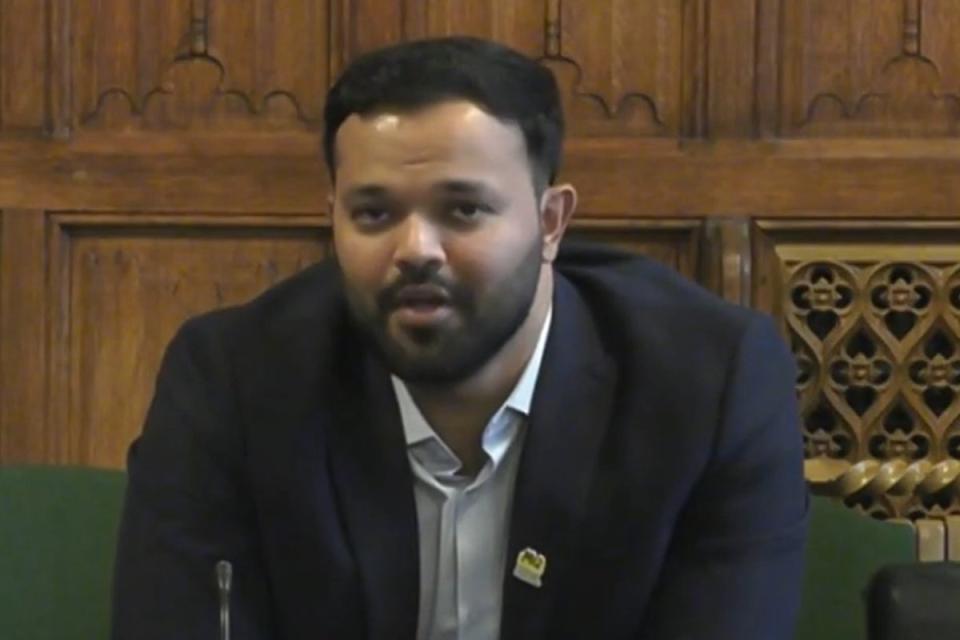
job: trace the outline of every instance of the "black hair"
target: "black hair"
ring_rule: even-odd
[[[386,107],[413,110],[448,100],[461,99],[472,102],[497,119],[517,125],[522,131],[537,192],[554,181],[559,167],[564,129],[563,113],[555,78],[548,69],[527,56],[498,43],[471,37],[446,37],[405,42],[365,54],[351,63],[328,93],[325,109],[324,155],[332,178],[336,173],[335,139],[338,129],[351,114],[365,115]]]

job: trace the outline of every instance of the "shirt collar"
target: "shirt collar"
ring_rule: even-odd
[[[498,415],[508,408],[529,417],[533,395],[540,370],[551,323],[553,310],[551,306],[543,323],[537,344],[517,383],[503,405],[494,415]],[[395,375],[390,375],[399,407],[406,443],[410,446],[429,439],[439,440],[413,399],[406,384]]]
[[[525,416],[529,416],[532,399],[542,362],[552,317],[552,306],[551,306],[544,321],[536,347],[519,380],[505,402],[504,406],[519,412]]]

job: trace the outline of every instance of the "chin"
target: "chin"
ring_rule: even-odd
[[[427,349],[405,348],[400,352],[395,351],[386,354],[385,363],[391,372],[407,382],[423,384],[449,384],[458,382],[467,378],[478,369],[470,366],[462,358],[452,357],[451,349],[436,345]]]

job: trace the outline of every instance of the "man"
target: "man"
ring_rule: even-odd
[[[115,638],[213,638],[218,622],[217,562],[231,562],[230,615],[234,638],[335,639],[788,639],[797,608],[807,504],[791,360],[770,319],[721,301],[653,262],[594,247],[559,248],[577,199],[573,186],[555,183],[563,131],[557,88],[549,71],[507,48],[475,39],[453,38],[408,43],[369,54],[353,63],[330,92],[326,109],[326,155],[334,185],[331,203],[336,260],[312,267],[246,305],[197,317],[183,327],[167,350],[143,434],[130,450],[128,491],[117,558],[114,612]]]

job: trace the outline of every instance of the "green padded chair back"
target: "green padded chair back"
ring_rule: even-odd
[[[0,638],[7,640],[96,640],[109,638],[110,587],[116,536],[125,484],[124,472],[82,468],[42,466],[20,467],[0,467]]]
[[[873,574],[886,564],[907,563],[916,561],[916,536],[910,525],[878,521],[850,510],[839,501],[821,497],[812,497],[802,604],[796,640],[866,640],[866,610],[865,591]]]

